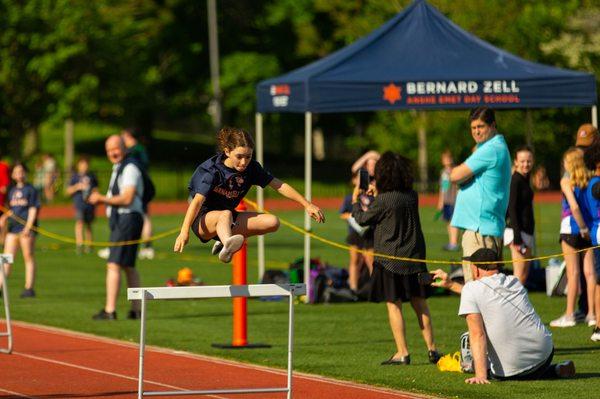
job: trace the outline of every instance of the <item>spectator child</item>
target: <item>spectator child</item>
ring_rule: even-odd
[[[444,250],[451,251],[455,251],[459,249],[457,242],[458,242],[458,229],[450,224],[451,221],[457,194],[457,188],[456,184],[451,182],[450,177],[452,169],[454,165],[452,154],[448,149],[441,153],[441,161],[443,168],[440,173],[440,186],[437,210],[441,213],[442,219],[446,222],[449,241],[443,248]]]
[[[525,146],[520,148],[515,152],[514,169],[511,180],[509,203],[507,213],[507,227],[504,233],[504,245],[509,246],[513,263],[514,274],[524,287],[529,271],[529,262],[524,260],[531,257],[534,243],[534,224],[533,199],[534,193],[530,183],[530,173],[532,169],[534,160],[533,155],[533,150],[529,147]]]
[[[348,222],[348,233],[346,241],[350,248],[349,252],[350,260],[348,270],[349,274],[348,281],[350,289],[357,292],[360,274],[363,265],[366,265],[369,270],[369,274],[372,274],[373,262],[373,255],[362,252],[358,250],[373,251],[373,229],[369,228],[361,228],[357,231],[358,226],[352,217],[352,194],[348,194],[344,199],[340,212],[340,217]],[[367,210],[374,198],[364,193],[359,200],[362,206],[363,210]],[[358,177],[358,173],[354,173],[352,179],[353,186],[357,185]]]
[[[581,293],[588,296],[588,303],[594,303],[594,288],[595,284],[593,251],[589,249],[583,252],[574,252],[591,246],[589,230],[587,224],[591,223],[591,217],[585,203],[585,191],[592,174],[586,167],[583,158],[583,151],[578,148],[571,148],[565,152],[563,159],[564,167],[570,177],[561,179],[561,189],[563,194],[562,207],[562,218],[560,232],[560,241],[566,264],[567,276],[567,300],[565,313],[560,317],[550,322],[550,327],[572,327],[576,325],[575,312],[575,305],[579,289],[580,257],[583,257],[584,273],[589,283],[587,293]],[[591,320],[595,320],[593,313],[593,307],[591,307],[586,318],[591,325]]]
[[[589,181],[585,196],[587,206],[590,212],[592,220],[591,237],[592,245],[596,246],[600,245],[600,143],[597,142],[585,150],[584,157],[585,163],[587,168],[594,171],[594,175]],[[595,281],[594,306],[596,318],[591,340],[598,342],[600,341],[600,275],[596,274]]]
[[[20,245],[25,263],[25,282],[24,289],[21,293],[21,298],[30,298],[35,297],[35,293],[34,289],[36,266],[34,252],[36,233],[33,228],[38,226],[38,216],[40,205],[38,193],[33,186],[26,182],[26,177],[27,169],[23,164],[17,163],[13,167],[11,176],[15,184],[8,193],[8,201],[9,211],[0,217],[0,225],[5,225],[8,221],[8,228],[4,245],[4,253],[15,255]],[[10,274],[11,268],[10,264],[4,264],[5,270],[7,276]]]
[[[76,250],[78,254],[82,253],[85,249],[86,253],[90,252],[90,245],[83,246],[84,240],[90,242],[93,240],[92,229],[92,224],[95,218],[95,206],[87,202],[87,200],[91,192],[98,187],[98,182],[95,174],[89,171],[89,159],[86,157],[81,157],[76,164],[77,172],[72,175],[69,185],[67,189],[67,194],[71,196],[76,210],[75,223]]]

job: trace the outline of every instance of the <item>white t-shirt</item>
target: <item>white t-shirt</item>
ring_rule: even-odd
[[[143,207],[141,199],[144,187],[141,172],[133,163],[128,163],[124,168],[117,181],[119,189],[119,193],[122,193],[126,187],[135,187],[136,191],[133,201],[129,206],[121,206],[117,208],[118,214],[137,212],[143,215]],[[108,190],[107,197],[112,197],[112,189],[118,168],[119,168],[120,164],[114,164],[113,167]],[[110,217],[112,206],[106,206],[106,213],[107,217]]]
[[[493,374],[502,377],[510,377],[524,372],[537,366],[546,361],[553,349],[552,335],[544,325],[531,304],[525,289],[516,277],[500,273],[466,283],[462,290],[459,312],[460,317],[469,314],[481,314],[486,332],[490,365]]]

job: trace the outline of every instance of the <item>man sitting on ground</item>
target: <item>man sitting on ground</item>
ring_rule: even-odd
[[[516,277],[506,275],[499,271],[498,256],[494,250],[487,248],[480,248],[468,258],[473,276],[473,281],[467,282],[464,286],[449,279],[448,274],[439,269],[434,272],[434,278],[439,279],[431,285],[446,288],[461,295],[459,315],[465,317],[467,322],[475,376],[464,380],[470,384],[488,384],[488,360],[491,378],[501,380],[517,380],[573,377],[575,373],[574,363],[570,360],[557,364],[551,364],[554,353],[553,343],[551,334],[538,316],[529,300],[526,290]]]

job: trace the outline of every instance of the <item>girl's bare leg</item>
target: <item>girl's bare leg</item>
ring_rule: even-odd
[[[348,282],[349,286],[351,290],[356,291],[358,287],[359,274],[363,259],[362,254],[359,253],[356,246],[352,245],[349,251],[350,260],[348,268],[349,273]]]
[[[590,305],[595,303],[596,278],[596,274],[594,264],[595,260],[594,258],[593,249],[587,250],[584,254],[583,270],[587,285],[587,292],[582,292],[581,295],[587,295],[588,302],[589,306],[588,314],[588,318],[594,318],[598,314],[594,312],[594,306]]]
[[[222,242],[232,235],[231,229],[231,225],[233,221],[232,212],[228,210],[219,210],[215,211],[211,211],[206,214],[200,219],[199,228],[200,236],[205,240],[210,240],[217,235]]]
[[[25,289],[33,289],[35,281],[36,265],[34,255],[34,248],[36,239],[35,235],[27,235],[29,236],[20,235],[19,238],[20,243],[24,259],[25,267]]]
[[[566,314],[571,317],[575,312],[575,308],[579,287],[579,253],[572,253],[575,249],[563,241],[561,244],[563,253],[565,253],[564,258],[566,263],[567,281],[567,295]]]
[[[19,246],[19,238],[18,234],[11,233],[7,233],[4,244],[4,253],[13,255],[13,259],[15,257]],[[11,264],[7,263],[3,265],[7,279],[11,272]],[[0,289],[3,282],[0,280]]]
[[[232,230],[232,234],[241,234],[247,237],[257,235],[261,235],[277,231],[280,225],[278,218],[274,215],[270,214],[263,214],[255,212],[242,212],[237,215],[236,223]]]
[[[373,265],[374,261],[373,248],[368,248],[370,249],[364,249],[370,253],[363,253],[363,255],[364,259],[369,271],[370,276],[371,275],[373,271]]]
[[[389,321],[393,336],[396,344],[397,350],[396,354],[392,357],[395,359],[406,356],[409,354],[405,338],[405,324],[403,319],[402,310],[402,304],[401,300],[396,302],[386,302],[387,306]]]
[[[413,297],[411,300],[411,304],[416,314],[423,337],[427,347],[430,352],[436,350],[434,339],[433,330],[431,320],[430,312],[425,298]]]
[[[75,225],[75,233],[76,247],[81,248],[83,240],[84,240],[83,234],[84,222],[83,220],[76,220]]]

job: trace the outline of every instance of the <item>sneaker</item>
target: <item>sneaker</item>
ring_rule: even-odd
[[[569,360],[566,361],[561,363],[558,363],[555,367],[556,373],[559,378],[570,378],[574,376],[575,374],[575,366],[573,361]]]
[[[138,257],[140,259],[146,259],[150,260],[154,259],[155,255],[155,252],[153,248],[151,247],[144,247],[146,248],[142,248],[139,250]]]
[[[564,328],[569,327],[573,327],[576,325],[576,321],[574,316],[563,315],[563,316],[551,321],[550,324],[551,327]]]
[[[100,258],[104,259],[108,259],[110,254],[110,249],[108,248],[103,248],[99,250],[98,250],[97,254]]]
[[[593,333],[590,338],[592,341],[596,342],[600,342],[600,327],[598,327],[596,326],[593,331]]]
[[[458,245],[454,244],[447,244],[443,246],[443,250],[453,252],[457,251],[459,249]]]
[[[103,309],[102,308],[99,312],[92,317],[93,320],[116,320],[117,316],[116,311],[111,312],[107,312]]]
[[[229,263],[231,261],[233,254],[239,250],[242,246],[244,242],[244,235],[238,234],[230,237],[225,241],[222,249],[219,253],[219,260],[225,263]]]
[[[461,361],[460,359],[461,366],[461,370],[465,373],[473,373],[474,371],[473,364],[473,360],[470,348],[469,335],[470,333],[466,332],[461,335],[460,339],[460,343]]]
[[[137,310],[131,310],[128,312],[127,319],[132,320],[136,320],[141,318],[141,311]]]
[[[35,297],[35,291],[32,289],[25,289],[21,292],[20,297],[21,298],[31,298]]]
[[[587,314],[579,309],[575,311],[574,317],[576,322],[578,323],[582,323],[584,322],[587,315],[585,315]]]
[[[594,314],[590,314],[592,315],[587,315],[584,320],[586,324],[590,327],[594,327],[596,324],[596,318]]]
[[[216,240],[212,248],[211,253],[212,255],[216,255],[222,250],[223,246],[222,242],[217,240]]]

